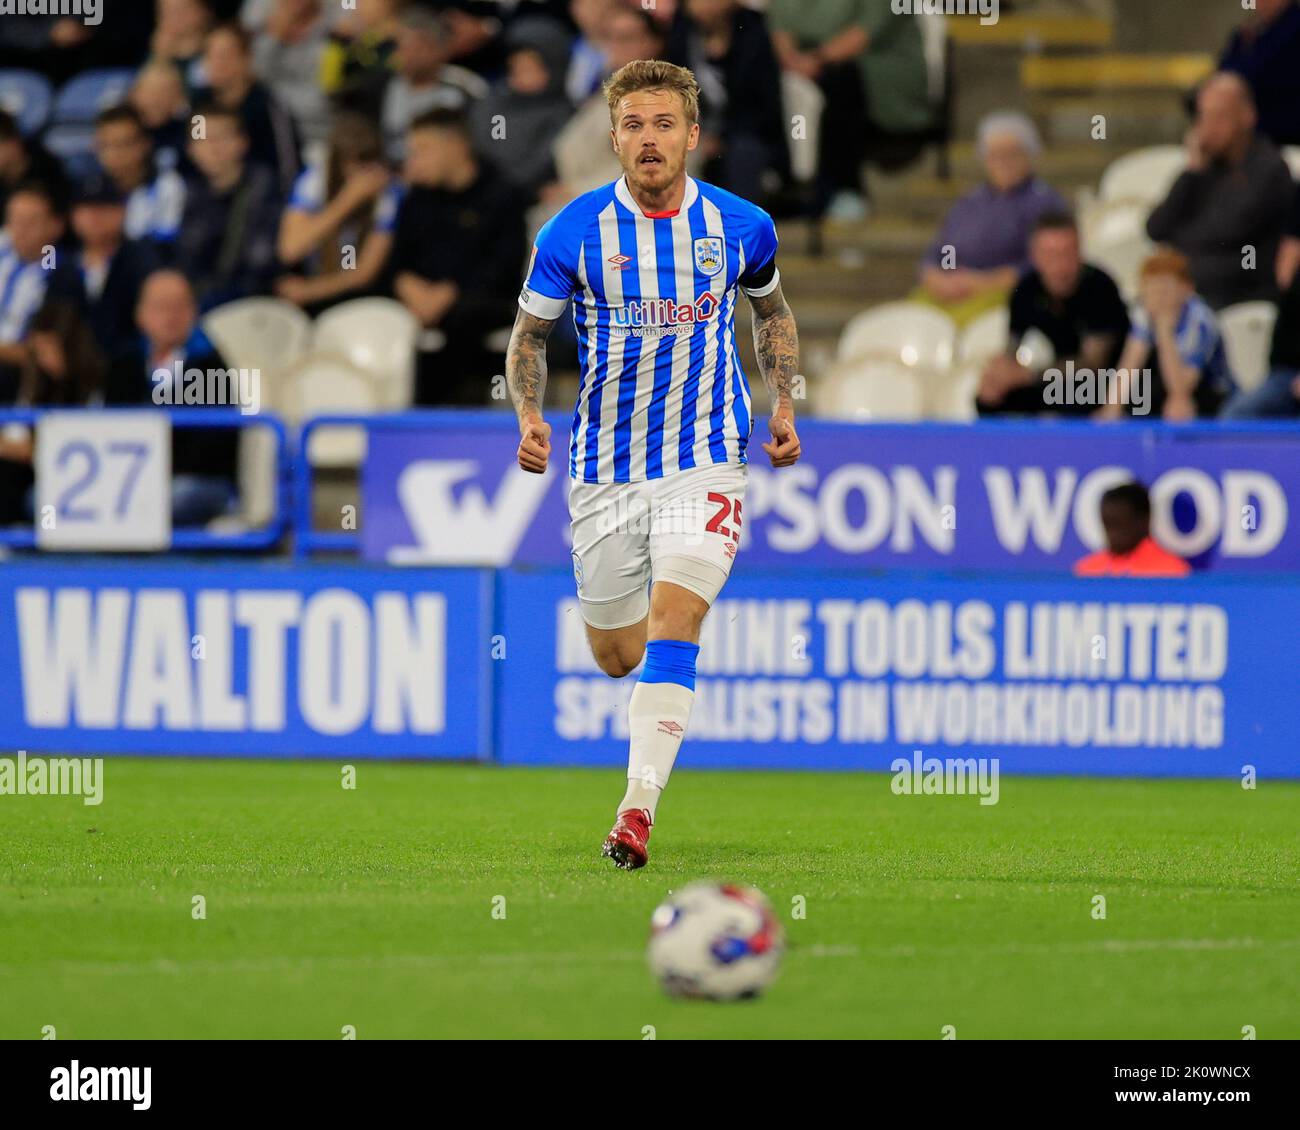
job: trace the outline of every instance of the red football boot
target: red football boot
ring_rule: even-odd
[[[652,824],[647,809],[628,809],[618,814],[618,819],[602,846],[602,856],[611,859],[618,868],[632,870],[645,866],[648,856],[648,841]]]

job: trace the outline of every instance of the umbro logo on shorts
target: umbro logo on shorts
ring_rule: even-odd
[[[670,720],[659,720],[658,727],[658,731],[674,736],[680,736],[684,731],[682,726],[674,721]]]

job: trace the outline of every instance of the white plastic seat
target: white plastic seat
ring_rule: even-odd
[[[1133,200],[1155,205],[1164,199],[1174,182],[1186,167],[1186,153],[1180,145],[1156,145],[1133,151],[1113,161],[1102,174],[1099,185],[1099,197],[1105,201]]]
[[[401,410],[410,407],[414,394],[416,342],[420,334],[420,324],[401,303],[387,298],[373,297],[350,300],[324,311],[316,320],[312,349],[315,355],[343,357],[360,372],[369,374],[375,385],[378,406],[382,409]]]
[[[358,369],[341,358],[313,356],[303,361],[286,376],[283,388],[283,411],[288,422],[298,426],[309,417],[327,414],[372,414],[380,410],[375,383],[371,375]],[[363,428],[326,428],[312,434],[308,446],[309,461],[316,467],[359,467],[366,456],[366,434]]]
[[[229,366],[259,370],[262,376],[261,395],[263,407],[276,408],[280,403],[279,387],[286,373],[307,355],[311,337],[311,321],[301,309],[292,304],[276,298],[257,297],[237,300],[210,311],[202,320],[202,328]]]
[[[812,80],[800,74],[783,70],[781,74],[781,91],[787,122],[798,116],[802,118],[804,127],[803,137],[795,137],[792,129],[788,142],[792,175],[797,183],[810,183],[816,174],[821,119],[825,103],[825,97],[819,86]]]
[[[1300,145],[1283,146],[1282,155],[1287,163],[1295,180],[1300,181]]]
[[[1098,241],[1084,249],[1085,260],[1110,275],[1126,302],[1131,302],[1137,298],[1141,266],[1155,248],[1143,232],[1142,235],[1108,241]]]
[[[1218,312],[1217,318],[1231,370],[1240,388],[1246,392],[1260,386],[1268,375],[1272,337],[1278,312],[1272,303],[1265,301],[1251,301],[1228,306]]]
[[[962,364],[982,364],[1007,350],[1009,331],[1010,308],[1005,306],[977,316],[962,332],[958,344],[958,357]]]
[[[905,365],[944,371],[952,366],[955,351],[956,325],[948,315],[935,308],[921,303],[899,301],[883,304],[854,316],[844,328],[837,347],[837,361],[869,359],[898,361]]]
[[[820,382],[819,415],[830,418],[861,421],[870,420],[917,420],[922,418],[925,400],[922,374],[913,368],[893,360],[866,359],[836,362],[828,369]]]
[[[955,368],[940,380],[930,381],[926,403],[926,416],[930,418],[961,421],[974,419],[977,415],[975,399],[984,366],[994,357],[1006,351],[1009,337],[1009,308],[1005,306],[980,315],[961,331],[957,344],[957,358]]]
[[[1079,211],[1079,224],[1081,244],[1086,255],[1088,248],[1094,244],[1108,245],[1130,239],[1146,240],[1146,223],[1152,208],[1150,202],[1133,200],[1094,200]]]
[[[269,428],[262,426],[251,426],[242,429],[238,453],[238,479],[241,517],[247,529],[257,529],[268,525],[274,510],[276,493],[279,489],[279,470],[276,458],[276,440]]]

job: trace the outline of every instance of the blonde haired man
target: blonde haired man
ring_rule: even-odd
[[[698,85],[690,70],[655,60],[633,60],[606,81],[611,143],[623,169],[621,178],[574,199],[542,228],[535,244],[507,357],[507,377],[520,423],[519,465],[527,472],[545,473],[551,457],[550,426],[542,420],[546,336],[572,300],[582,376],[568,455],[574,569],[580,604],[595,660],[610,677],[623,678],[646,658],[630,700],[628,786],[602,853],[624,870],[645,865],[650,827],[690,717],[700,625],[729,575],[741,534],[751,416],[749,388],[734,341],[735,292],[743,289],[752,305],[757,362],[772,399],[771,442],[762,445],[774,467],[791,466],[801,455],[792,412],[798,352],[796,325],[780,290],[774,223],[764,211],[737,196],[686,175],[686,155],[699,144]]]

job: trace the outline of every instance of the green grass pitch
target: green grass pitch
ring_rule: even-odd
[[[88,808],[76,797],[0,797],[0,1037],[38,1039],[49,1024],[60,1038],[280,1037],[338,1039],[350,1024],[358,1037],[580,1037],[622,1039],[708,1037],[869,1037],[938,1039],[949,1024],[958,1038],[1150,1037],[1239,1039],[1249,1024],[1261,1039],[1300,1036],[1300,783],[1262,782],[1251,792],[1237,782],[1002,778],[1000,803],[982,808],[974,797],[896,797],[886,775],[692,772],[688,750],[661,807],[648,869],[625,875],[597,856],[622,788],[620,772],[357,763],[357,789],[343,790],[338,762],[106,759],[104,804]],[[765,890],[786,922],[788,949],[780,980],[763,1000],[724,1005],[664,999],[643,963],[649,913],[668,889],[704,877],[752,882]],[[193,895],[206,898],[206,919],[192,917]],[[1093,918],[1093,896],[1106,897],[1106,919]],[[791,917],[797,895],[806,902],[806,918]]]

